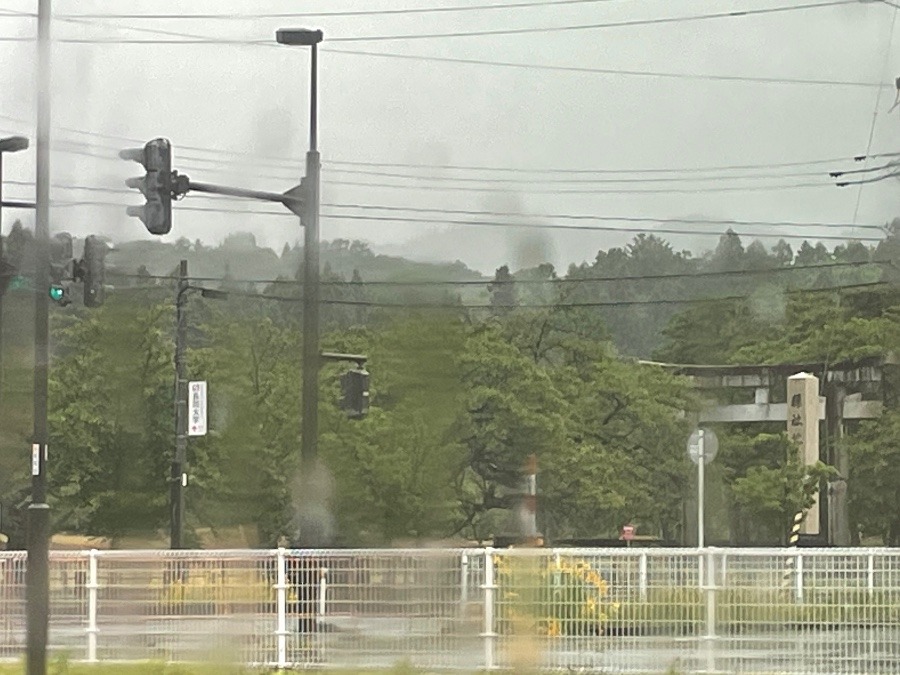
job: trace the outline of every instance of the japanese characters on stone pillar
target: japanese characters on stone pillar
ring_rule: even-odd
[[[799,457],[806,466],[814,465],[819,459],[819,379],[810,373],[799,373],[787,378],[787,434],[799,447]],[[801,534],[814,535],[819,534],[820,524],[818,494],[815,501],[808,511],[801,527]]]

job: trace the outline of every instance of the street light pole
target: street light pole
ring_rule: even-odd
[[[300,218],[304,231],[304,257],[302,383],[301,460],[301,480],[303,484],[300,494],[301,500],[309,499],[314,490],[310,483],[314,478],[317,460],[318,410],[318,383],[320,366],[319,341],[319,299],[320,293],[319,240],[320,177],[321,159],[318,150],[317,125],[318,87],[317,46],[323,39],[322,30],[296,29],[281,29],[276,32],[276,39],[279,44],[311,47],[310,78],[309,147],[306,157],[306,174],[301,181],[303,205]],[[304,546],[311,547],[322,545],[323,524],[316,522],[311,504],[300,503],[300,539]]]
[[[50,172],[49,168],[51,58],[50,39],[51,15],[51,0],[38,0],[36,191],[35,243],[36,247],[34,365],[34,390],[32,454],[32,499],[28,509],[28,528],[26,582],[27,622],[26,666],[28,675],[45,675],[49,616],[49,549],[50,517],[47,494],[49,332],[50,235],[49,208]]]
[[[318,378],[320,366],[319,351],[319,243],[320,157],[317,146],[317,45],[313,44],[311,48],[311,65],[309,147],[306,159],[306,181],[308,186],[304,196],[306,201],[304,206],[305,218],[301,218],[304,228],[303,348],[302,382],[303,412],[301,432],[301,467],[305,474],[314,469],[317,455],[318,403]]]

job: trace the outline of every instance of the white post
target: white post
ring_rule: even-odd
[[[719,571],[720,587],[724,588],[727,587],[727,554],[720,554],[719,563]]]
[[[641,552],[639,560],[639,593],[642,601],[646,601],[648,578],[648,557],[646,552]]]
[[[276,597],[276,604],[277,618],[276,628],[277,650],[277,667],[283,669],[287,667],[287,633],[286,616],[287,594],[285,549],[278,547],[276,561],[277,568]]]
[[[89,551],[89,568],[88,581],[86,587],[88,594],[88,624],[86,629],[88,640],[88,648],[87,661],[93,663],[97,661],[97,642],[98,626],[97,622],[98,580],[98,552],[95,548]]]
[[[870,552],[867,557],[867,592],[870,596],[874,594],[875,586],[875,559],[874,554]]]
[[[706,621],[704,641],[707,664],[706,669],[707,674],[716,672],[715,654],[716,626],[716,594],[715,563],[714,552],[710,550],[706,554],[706,578],[705,589],[706,611]]]
[[[491,670],[495,668],[495,640],[497,636],[494,630],[494,605],[496,588],[494,570],[494,552],[492,547],[486,547],[484,553],[484,623],[482,636],[484,641],[484,670]]]
[[[459,612],[461,617],[464,616],[466,606],[468,602],[468,596],[469,590],[468,586],[469,568],[469,558],[467,552],[462,552],[461,557],[460,596],[460,605]]]
[[[319,588],[318,609],[319,619],[323,621],[326,613],[326,604],[327,582],[328,568],[323,567],[320,572]]]
[[[804,585],[803,554],[798,550],[796,554],[795,571],[795,597],[798,602],[802,602],[804,594]]]
[[[698,548],[703,549],[705,544],[705,524],[704,520],[705,516],[705,441],[704,437],[705,433],[703,429],[699,429],[698,432],[698,528]]]

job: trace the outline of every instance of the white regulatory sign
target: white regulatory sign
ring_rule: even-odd
[[[202,436],[207,434],[207,381],[191,381],[188,385],[188,436]]]
[[[718,440],[716,435],[712,430],[704,429],[702,451],[705,466],[710,464],[716,456],[718,451]],[[700,430],[695,430],[691,435],[688,442],[688,453],[690,458],[695,464],[699,463],[701,453],[700,434]]]

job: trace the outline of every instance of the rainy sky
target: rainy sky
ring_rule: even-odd
[[[118,241],[151,236],[121,206],[142,202],[122,184],[141,167],[117,158],[117,151],[160,136],[172,139],[176,169],[196,180],[281,192],[299,182],[307,143],[309,50],[274,44],[278,27],[321,27],[319,141],[323,164],[323,238],[364,239],[376,250],[432,260],[459,260],[484,272],[508,261],[514,268],[547,260],[561,267],[593,258],[598,249],[626,243],[638,229],[676,229],[685,233],[664,235],[678,248],[709,249],[731,220],[774,224],[732,226],[741,233],[874,237],[871,227],[900,216],[900,184],[896,178],[845,188],[834,187],[828,171],[884,167],[890,156],[855,163],[853,156],[900,152],[900,108],[889,114],[900,69],[900,8],[883,1],[773,0],[368,0],[163,1],[55,0],[53,78],[52,229],[107,235]],[[36,0],[0,0],[0,133],[33,135],[35,62]],[[281,207],[191,194],[177,204],[171,241],[181,236],[214,244],[233,231],[248,231],[276,250],[303,237],[296,219]],[[5,198],[32,198],[34,165],[32,152],[5,159]],[[515,224],[603,226],[607,230],[520,229]],[[3,213],[5,232],[17,216],[31,223],[30,212]],[[852,175],[854,179],[886,176],[889,169]],[[675,225],[642,220],[695,220]],[[116,14],[166,16],[110,18]]]

